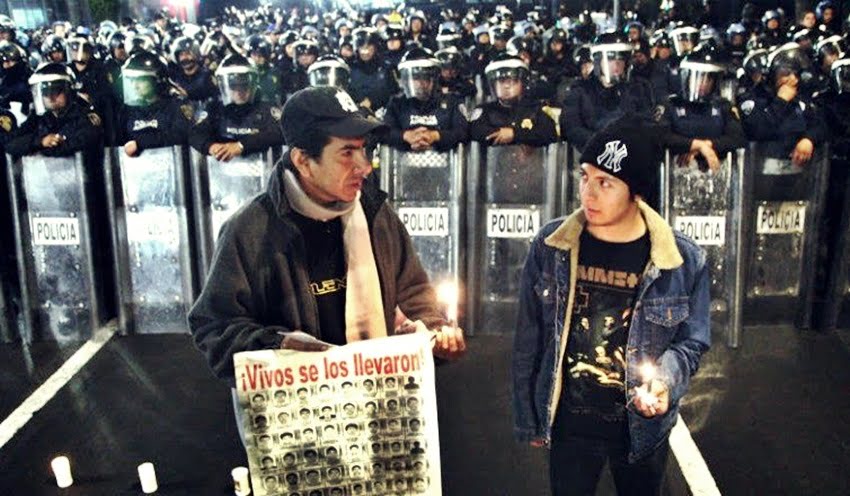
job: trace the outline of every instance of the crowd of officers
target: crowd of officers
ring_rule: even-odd
[[[581,150],[591,134],[625,113],[642,114],[676,155],[716,170],[724,153],[752,141],[763,141],[770,156],[802,167],[824,141],[832,141],[834,153],[846,156],[850,121],[850,62],[847,55],[849,18],[841,25],[837,7],[825,0],[812,12],[804,12],[796,23],[777,9],[759,13],[748,3],[740,21],[717,27],[676,13],[674,2],[667,2],[659,20],[642,19],[627,11],[621,26],[613,26],[603,13],[586,12],[554,19],[538,8],[521,14],[500,5],[493,10],[380,12],[367,16],[360,12],[315,12],[309,7],[287,11],[269,6],[246,12],[232,8],[202,25],[182,23],[161,11],[149,22],[101,22],[96,29],[59,22],[34,31],[19,30],[9,18],[0,18],[0,131],[5,152],[17,156],[39,153],[61,157],[90,147],[117,146],[132,157],[149,148],[185,144],[222,161],[282,144],[280,109],[288,96],[309,85],[331,85],[346,89],[364,111],[382,118],[390,128],[379,140],[403,150],[448,150],[469,139],[493,146],[517,144],[540,146],[563,140]]]

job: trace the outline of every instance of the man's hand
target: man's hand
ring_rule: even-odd
[[[635,408],[638,413],[647,418],[651,418],[657,416],[666,414],[669,408],[669,392],[668,388],[664,382],[658,379],[654,379],[647,385],[643,385],[638,388],[644,390],[643,394],[636,391],[633,402]]]
[[[372,106],[372,104],[371,100],[367,97],[366,97],[358,104],[363,107],[371,110]]]
[[[138,143],[134,140],[126,143],[123,147],[126,155],[132,157],[136,156],[138,152]]]
[[[535,438],[529,442],[530,446],[536,448],[541,448],[546,446],[546,441],[542,438]]]
[[[718,172],[721,166],[719,158],[714,148],[713,143],[709,140],[698,140],[696,139],[692,141],[691,151],[692,149],[702,155],[706,160],[712,172]]]
[[[794,76],[787,76],[781,80],[779,88],[777,90],[777,97],[787,102],[792,101],[796,96],[798,92],[798,79]]]
[[[435,332],[436,338],[433,347],[433,354],[437,357],[449,360],[454,360],[459,358],[465,354],[466,349],[466,345],[462,329],[458,327],[446,326],[441,326],[443,327]]]
[[[512,127],[503,127],[487,136],[487,139],[492,141],[492,144],[496,145],[503,144],[508,144],[512,143],[515,137],[515,133]]]
[[[280,349],[284,349],[305,352],[320,352],[325,351],[331,347],[328,343],[323,342],[301,331],[295,331],[286,334],[281,342]]]
[[[218,161],[227,162],[237,156],[241,155],[243,149],[238,142],[229,142],[227,143],[213,143],[209,149],[209,154],[218,160]]]
[[[52,148],[58,146],[65,141],[65,137],[59,134],[52,133],[54,134],[49,134],[43,137],[41,141],[41,146],[44,148]]]
[[[798,166],[804,166],[811,158],[814,151],[814,144],[809,138],[803,138],[798,141],[794,149],[791,154],[791,158],[793,163]]]

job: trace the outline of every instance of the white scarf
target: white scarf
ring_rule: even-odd
[[[284,188],[286,197],[292,209],[308,218],[324,222],[341,217],[347,272],[345,317],[347,342],[387,336],[379,278],[372,247],[368,224],[360,201],[360,191],[353,202],[339,202],[329,206],[320,205],[306,194],[292,171],[284,170]]]

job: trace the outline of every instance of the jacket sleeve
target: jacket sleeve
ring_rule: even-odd
[[[260,283],[248,275],[258,273],[258,268],[252,266],[255,257],[246,255],[250,251],[245,245],[245,240],[238,238],[230,222],[226,222],[222,227],[209,273],[203,289],[188,316],[188,322],[195,344],[205,356],[211,369],[218,378],[233,379],[233,355],[237,352],[279,348],[283,337],[282,333],[293,330],[280,326],[266,326],[257,319],[263,310],[259,306],[260,299],[256,293],[261,290]]]
[[[820,108],[809,102],[809,103],[804,114],[806,121],[806,129],[800,138],[807,138],[811,140],[814,145],[819,145],[827,140],[828,134],[824,117]]]
[[[443,152],[452,149],[462,142],[465,142],[468,138],[468,122],[461,112],[459,107],[456,103],[451,113],[451,122],[447,129],[437,129],[440,134],[440,138],[435,147],[439,151]]]
[[[67,156],[88,149],[97,144],[103,133],[103,125],[98,115],[92,111],[81,111],[74,119],[70,127],[74,131],[66,133],[66,139],[58,146],[48,149],[43,150],[44,154],[50,156]]]
[[[584,119],[582,115],[582,100],[583,90],[573,86],[567,94],[564,101],[563,110],[560,117],[560,127],[562,136],[572,145],[582,150],[594,131],[584,126]]]
[[[403,140],[403,134],[407,129],[403,129],[399,117],[399,99],[392,97],[386,105],[386,110],[383,117],[383,121],[389,127],[383,135],[386,144],[394,148],[401,150],[410,150],[410,145]]]
[[[485,144],[488,142],[486,137],[500,128],[492,124],[487,117],[485,109],[481,106],[472,111],[474,116],[469,125],[469,136],[471,140],[480,142]]]
[[[246,135],[239,140],[244,149],[243,154],[246,155],[264,151],[270,147],[282,145],[284,140],[281,124],[279,120],[273,117],[271,107],[265,105],[262,110],[260,133],[253,135]]]
[[[542,310],[534,288],[541,275],[540,253],[542,248],[542,239],[539,234],[533,243],[526,259],[521,278],[518,315],[513,343],[513,351],[511,364],[513,427],[515,436],[519,442],[528,442],[542,434],[542,428],[539,424],[534,397],[535,386],[539,372],[541,359],[544,349],[544,331],[542,319]]]
[[[725,126],[722,136],[713,140],[713,143],[718,155],[724,155],[729,152],[745,146],[746,142],[746,138],[740,121],[737,115],[733,112],[730,104],[726,104],[723,110],[725,113]]]
[[[748,105],[752,105],[752,109],[748,111],[744,110],[743,123],[743,127],[750,140],[757,141],[769,141],[781,138],[778,133],[778,130],[782,121],[788,112],[792,111],[794,105],[797,105],[796,101],[788,102],[774,96],[771,101],[759,100],[749,100],[742,103],[742,108]]]
[[[657,121],[660,128],[664,146],[670,149],[671,153],[676,155],[685,153],[689,151],[692,143],[693,139],[689,137],[681,135],[673,131],[671,122],[669,117],[670,107],[665,105],[662,112]]]
[[[216,142],[217,136],[216,132],[218,112],[219,107],[214,106],[205,113],[204,117],[200,118],[190,129],[188,133],[188,143],[200,153],[203,155],[208,155],[210,146]]]
[[[532,146],[545,146],[558,140],[557,132],[554,120],[539,107],[530,119],[532,123],[530,127],[523,124],[527,122],[527,118],[520,119],[512,124],[515,133],[514,144],[524,144]]]
[[[688,390],[690,378],[697,372],[702,354],[710,348],[710,312],[709,308],[710,296],[709,292],[710,280],[707,266],[704,262],[697,272],[695,278],[695,282],[690,294],[689,303],[689,314],[685,321],[680,324],[670,346],[663,352],[658,360],[659,378],[665,382],[669,389],[669,405],[676,405]]]
[[[33,111],[25,122],[18,128],[12,131],[11,137],[5,145],[6,152],[13,156],[18,157],[32,154],[37,152],[42,148],[40,143],[41,137],[38,132],[37,123],[37,118]]]

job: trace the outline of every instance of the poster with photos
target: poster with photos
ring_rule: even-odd
[[[362,341],[320,352],[298,352],[286,350],[268,350],[238,353],[234,357],[237,392],[242,415],[253,493],[259,496],[437,496],[442,495],[433,358],[429,334],[419,333]]]

